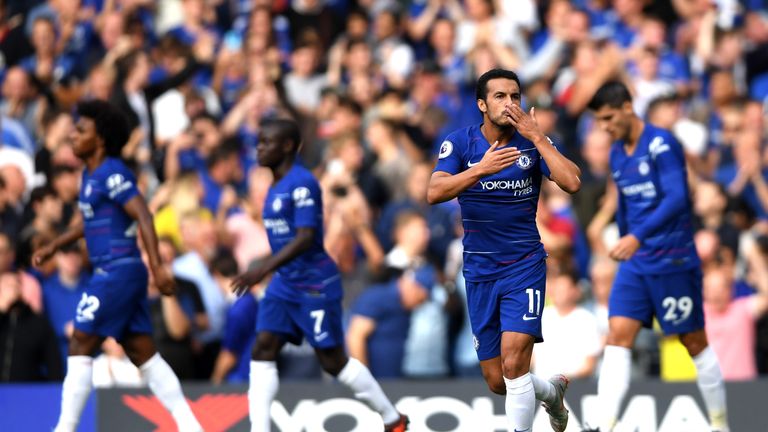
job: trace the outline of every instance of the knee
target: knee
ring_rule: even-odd
[[[330,375],[335,377],[339,375],[339,374],[346,365],[349,359],[324,358],[320,358],[319,361],[322,369]]]
[[[88,334],[75,330],[72,335],[69,342],[69,355],[76,356],[91,356],[95,353],[100,340],[98,336]]]
[[[281,347],[279,340],[275,336],[271,335],[260,334],[255,343],[252,352],[252,359],[256,361],[276,361]]]
[[[497,373],[484,370],[483,372],[483,376],[491,392],[501,395],[506,395],[506,387],[500,369]]]
[[[615,346],[631,349],[634,343],[634,337],[617,332],[610,332],[606,338],[606,345],[610,345]]]
[[[682,335],[680,338],[682,343],[686,348],[688,352],[691,357],[695,357],[701,353],[708,345],[705,332],[701,331],[702,332],[698,332]]]
[[[502,361],[502,368],[503,376],[512,379],[523,375],[529,372],[530,368],[530,361],[525,361],[528,359],[521,355],[511,354],[504,357]],[[503,378],[502,383],[503,385]]]
[[[506,386],[502,379],[500,379],[496,381],[487,381],[487,384],[491,392],[492,392],[499,395],[506,395]]]

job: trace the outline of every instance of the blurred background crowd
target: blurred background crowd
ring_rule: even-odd
[[[651,123],[673,130],[685,149],[690,167],[697,247],[703,263],[707,332],[728,380],[748,380],[768,372],[768,165],[765,106],[768,101],[768,5],[764,0],[161,0],[1,0],[0,11],[0,381],[60,380],[74,313],[91,273],[82,243],[61,251],[40,269],[30,267],[30,254],[66,228],[77,209],[81,163],[74,157],[68,135],[73,126],[72,105],[82,99],[107,99],[123,109],[134,129],[122,155],[135,171],[155,218],[162,258],[177,276],[178,294],[162,298],[150,281],[148,294],[158,347],[181,379],[244,383],[261,286],[237,299],[228,290],[231,278],[271,253],[260,215],[272,174],[256,163],[260,119],[283,115],[299,120],[303,133],[302,162],[316,173],[323,190],[326,247],[344,275],[348,351],[381,378],[433,378],[480,375],[466,313],[462,265],[460,217],[456,201],[429,207],[425,192],[440,143],[449,131],[482,121],[473,95],[476,77],[495,66],[517,71],[522,81],[525,107],[535,107],[539,126],[583,171],[581,191],[571,197],[545,180],[537,220],[549,259],[543,343],[536,346],[534,367],[538,373],[563,372],[575,379],[594,376],[607,330],[607,300],[617,266],[605,253],[619,236],[610,214],[600,210],[609,173],[610,137],[595,128],[585,105],[605,80],[622,79],[633,89],[636,111]],[[635,377],[691,380],[696,372],[681,345],[650,330],[642,334],[635,353]],[[114,341],[107,341],[94,367],[97,386],[142,385],[141,376]],[[284,379],[324,379],[308,345],[286,347],[279,363]],[[667,314],[690,314],[690,308],[681,303]]]

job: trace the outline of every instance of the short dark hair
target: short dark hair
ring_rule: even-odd
[[[218,251],[211,264],[211,268],[214,272],[226,277],[235,277],[238,273],[238,265],[236,259],[230,251],[224,249]]]
[[[498,68],[494,68],[484,73],[478,78],[476,88],[476,99],[481,100],[479,99],[485,100],[488,93],[488,82],[494,79],[507,79],[515,81],[522,90],[519,78],[515,72],[508,70]]]
[[[608,81],[600,87],[590,101],[587,107],[591,110],[596,111],[605,106],[616,108],[620,107],[626,102],[632,102],[632,97],[626,85],[619,81]]]
[[[34,188],[30,194],[30,204],[35,204],[40,202],[49,197],[55,197],[57,196],[55,192],[51,187],[46,185],[47,186],[41,186]]]
[[[211,168],[218,163],[227,159],[234,155],[238,155],[240,150],[236,143],[230,142],[225,142],[213,149],[206,162],[208,168]]]
[[[108,156],[115,157],[120,157],[122,149],[128,140],[130,135],[130,130],[126,116],[120,109],[108,102],[97,100],[90,100],[78,103],[76,110],[78,116],[86,117],[94,121],[97,135],[104,141],[105,149]]]
[[[262,130],[266,128],[274,128],[278,130],[280,138],[292,141],[294,145],[294,152],[298,151],[298,149],[301,143],[301,132],[299,126],[296,121],[290,119],[280,118],[269,118],[261,121],[260,128]]]

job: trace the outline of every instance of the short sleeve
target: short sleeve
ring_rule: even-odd
[[[358,315],[370,318],[374,320],[378,320],[384,317],[392,304],[399,302],[399,294],[394,281],[393,283],[373,286],[365,290],[358,298],[351,308],[351,315]]]
[[[124,205],[135,196],[140,194],[136,184],[136,180],[134,176],[126,166],[122,164],[116,164],[114,172],[108,175],[105,181],[104,185],[107,191],[109,199],[118,203]]]
[[[297,228],[302,227],[319,228],[322,217],[322,211],[319,186],[316,181],[301,181],[295,186],[291,192],[291,197],[294,209],[294,226]]]
[[[672,134],[660,134],[654,138],[649,144],[648,151],[651,159],[660,173],[667,173],[685,169],[685,161],[681,145]]]
[[[442,171],[454,175],[460,173],[462,170],[462,150],[456,145],[459,141],[457,135],[454,133],[447,136],[440,146],[437,163],[435,167],[434,172]]]

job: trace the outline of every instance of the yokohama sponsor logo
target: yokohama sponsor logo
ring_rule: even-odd
[[[518,180],[501,180],[485,181],[481,181],[480,184],[483,190],[493,191],[494,190],[500,190],[521,189],[529,187],[532,185],[532,179],[533,178],[529,177],[524,179]]]

